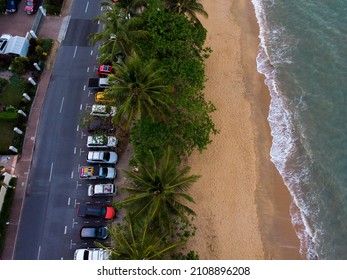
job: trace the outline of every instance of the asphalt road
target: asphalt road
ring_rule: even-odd
[[[104,220],[88,220],[77,217],[77,208],[79,203],[87,203],[100,204],[111,203],[112,198],[91,198],[87,196],[87,184],[99,182],[95,180],[80,180],[78,175],[79,167],[86,164],[85,158],[87,150],[86,145],[87,131],[81,128],[79,121],[79,116],[89,109],[94,100],[94,93],[87,88],[88,78],[97,76],[97,47],[91,47],[88,42],[88,35],[102,28],[91,20],[100,12],[100,1],[79,0],[73,2],[71,9],[71,17],[65,38],[59,49],[42,110],[39,125],[34,155],[27,188],[15,250],[14,259],[21,260],[48,260],[73,259],[74,249],[94,246],[93,241],[88,242],[82,241],[79,237],[80,227],[84,225],[98,225],[105,224]]]

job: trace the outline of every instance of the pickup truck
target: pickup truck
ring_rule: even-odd
[[[101,89],[109,87],[108,79],[107,77],[105,78],[89,78],[88,85],[89,88],[101,88]]]
[[[82,166],[80,170],[80,179],[114,179],[116,176],[116,172],[115,168],[110,167],[96,166]]]
[[[110,252],[104,249],[100,248],[88,248],[84,249],[79,249],[75,250],[74,256],[74,260],[108,260],[110,255]]]
[[[115,194],[117,190],[117,187],[113,184],[98,184],[94,185],[89,185],[88,190],[88,196],[92,196],[90,197],[97,196],[111,196]]]
[[[116,211],[114,207],[110,206],[97,205],[87,204],[80,204],[78,207],[78,216],[82,218],[101,218],[105,220],[111,220],[115,217]]]

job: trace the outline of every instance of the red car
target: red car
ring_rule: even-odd
[[[115,217],[116,213],[116,209],[114,207],[110,206],[97,205],[85,204],[80,204],[78,208],[78,216],[84,218],[101,218],[107,220],[111,220]]]
[[[27,14],[33,14],[37,12],[39,5],[39,1],[41,0],[27,0],[26,2],[25,9],[24,9]]]
[[[113,73],[113,69],[111,65],[100,65],[98,69],[98,76],[101,77],[107,77],[108,75]]]

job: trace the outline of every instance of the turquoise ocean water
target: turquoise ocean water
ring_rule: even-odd
[[[301,253],[305,259],[347,259],[347,0],[252,0],[260,28],[260,47],[257,59],[258,71],[264,74],[271,94],[270,112],[268,118],[272,133],[273,141],[271,151],[271,159],[280,173],[294,200],[290,210],[293,224],[301,244]]]

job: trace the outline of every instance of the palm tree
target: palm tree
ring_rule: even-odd
[[[119,0],[116,4],[116,6],[127,19],[135,16],[139,14],[140,11],[146,6],[147,2],[147,0]]]
[[[124,220],[125,224],[123,225],[118,224],[115,226],[109,229],[110,236],[112,240],[112,247],[107,247],[98,242],[97,245],[111,252],[110,259],[117,260],[146,260],[161,259],[165,253],[172,250],[178,246],[184,244],[184,241],[175,242],[167,240],[167,233],[164,233],[158,229],[150,229],[149,224],[142,220],[134,220],[128,213]]]
[[[119,9],[116,4],[111,1],[108,1],[101,4],[105,8],[102,13],[95,17],[94,21],[100,21],[104,26],[104,30],[90,35],[90,40],[93,45],[100,41],[104,43],[100,46],[100,52],[102,57],[101,62],[108,60],[111,61],[115,61],[118,54],[122,53],[125,55],[129,55],[136,46],[135,41],[139,39],[143,39],[147,37],[147,32],[140,29],[143,20],[139,17],[135,17],[125,20],[120,14]]]
[[[162,159],[158,163],[155,159],[152,152],[150,150],[148,161],[144,162],[140,162],[135,159],[139,171],[126,172],[128,178],[133,186],[126,188],[126,190],[130,195],[118,204],[124,207],[133,214],[135,218],[140,217],[147,217],[148,221],[156,224],[159,228],[163,227],[168,230],[171,231],[178,220],[189,224],[188,215],[195,216],[195,212],[190,208],[184,204],[184,201],[194,203],[194,199],[184,192],[200,177],[197,175],[187,175],[191,168],[187,166],[179,169],[179,163],[170,146],[168,147]]]
[[[156,69],[156,60],[143,61],[136,53],[133,53],[131,57],[126,62],[119,65],[115,65],[116,69],[116,75],[112,75],[109,79],[110,87],[105,91],[106,96],[116,100],[117,108],[117,113],[114,120],[117,123],[125,122],[125,127],[130,127],[131,122],[138,120],[144,116],[148,117],[153,121],[156,117],[160,117],[164,118],[165,114],[165,110],[169,109],[170,98],[169,93],[169,87],[163,84],[161,76],[162,74],[160,69]]]
[[[181,14],[185,14],[189,17],[194,21],[199,22],[198,17],[197,19],[197,14],[199,14],[207,18],[208,16],[207,12],[205,11],[203,5],[198,1],[200,0],[163,0],[166,2],[166,6],[168,9]]]

